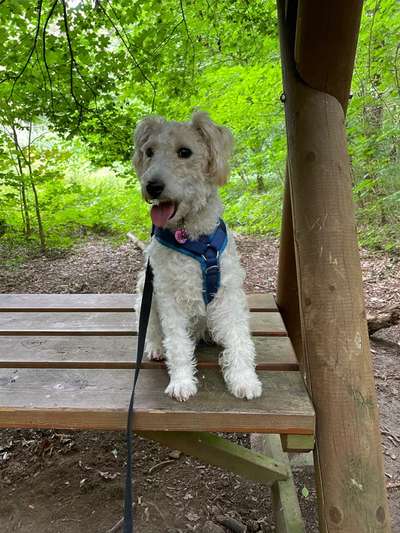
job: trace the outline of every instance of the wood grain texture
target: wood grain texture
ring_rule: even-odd
[[[347,107],[351,83],[363,2],[362,0],[335,0],[335,2],[322,2],[318,0],[299,0],[298,5],[295,44],[295,59],[298,73],[307,85],[315,89],[329,94],[338,99],[345,111]]]
[[[158,432],[140,432],[141,436],[157,441],[173,449],[177,449],[208,464],[212,464],[223,468],[230,472],[240,475],[245,478],[257,482],[270,483],[279,480],[286,480],[289,475],[289,465],[279,460],[246,448],[214,434],[203,432],[180,432],[160,431]]]
[[[292,209],[291,202],[290,181],[288,173],[288,168],[286,168],[285,190],[284,195],[279,253],[277,300],[277,304],[289,336],[291,340],[298,360],[301,366],[303,359],[303,344],[299,303],[298,275],[297,271],[293,230]]]
[[[314,435],[294,435],[281,435],[281,443],[282,447],[285,452],[298,453],[307,452],[313,450],[315,445]]]
[[[75,335],[132,336],[137,335],[137,313],[115,312],[60,312],[56,313],[50,312],[9,312],[0,314],[0,335]],[[287,335],[281,316],[278,312],[255,312],[250,314],[250,325],[253,336],[283,336]]]
[[[134,312],[135,294],[117,293],[113,294],[0,294],[0,312],[35,312],[40,311],[63,312],[80,312],[84,311],[99,312]],[[277,307],[273,295],[269,293],[248,294],[248,304],[251,311],[276,311]]]
[[[219,370],[203,369],[198,372],[199,393],[183,404],[169,398],[163,393],[168,381],[167,371],[163,370],[145,370],[141,372],[135,399],[135,409],[134,426],[137,431],[209,431],[312,434],[314,430],[314,412],[299,372],[259,372],[263,385],[263,394],[261,398],[250,401],[236,399],[227,390]],[[132,372],[128,370],[81,370],[37,369],[0,369],[0,428],[52,428],[103,429],[124,430],[132,382]]]
[[[377,533],[387,533],[391,530],[385,485],[376,396],[363,298],[361,272],[352,199],[352,176],[347,152],[344,109],[335,96],[312,89],[312,79],[302,71],[307,83],[303,83],[294,61],[294,46],[297,14],[308,13],[316,33],[308,38],[318,37],[318,42],[314,41],[312,54],[317,53],[320,65],[325,59],[318,54],[325,49],[324,39],[331,40],[331,36],[326,36],[324,22],[336,41],[345,30],[346,42],[356,44],[357,22],[351,10],[359,7],[360,1],[338,2],[338,10],[333,5],[309,2],[309,10],[296,13],[296,3],[278,0],[279,20],[284,83],[289,173],[291,189],[296,261],[299,283],[301,324],[307,382],[316,410],[318,420],[314,455],[321,533]],[[351,70],[355,49],[345,54],[332,56],[333,61],[345,62]],[[328,21],[323,15],[332,8],[335,12]],[[302,55],[297,47],[296,54],[300,63]],[[304,19],[301,23],[305,29],[308,24]]]
[[[289,475],[287,479],[275,482],[272,486],[272,506],[275,519],[276,529],[276,533],[306,533],[297,495],[297,490],[290,467],[288,455],[283,451],[279,435],[269,435],[253,434],[251,437],[251,447],[256,451],[271,457],[287,466]]]
[[[115,336],[104,337],[82,336],[74,336],[70,337],[62,336],[2,336],[0,344],[0,367],[47,368],[135,368],[137,337]],[[254,337],[257,355],[257,368],[261,370],[298,370],[298,365],[289,337]],[[215,345],[200,344],[196,351],[198,362],[198,367],[218,367],[218,358],[221,348]],[[165,364],[160,362],[144,360],[141,368],[164,368]]]

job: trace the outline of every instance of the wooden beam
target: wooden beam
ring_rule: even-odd
[[[277,293],[277,304],[281,314],[298,360],[301,364],[303,360],[303,352],[299,301],[298,282],[294,243],[290,183],[288,173],[288,169],[286,169],[285,189],[283,206],[281,234],[279,254],[278,282]]]
[[[299,0],[298,4],[295,43],[295,60],[298,73],[304,82],[313,88],[336,97],[346,112],[348,102],[363,2],[359,0],[339,0],[323,2],[319,0]]]
[[[287,13],[284,0],[278,0],[278,6],[284,83],[286,120],[296,260],[299,284],[301,324],[307,382],[317,414],[315,461],[321,532],[362,533],[389,532],[391,528],[386,495],[378,419],[377,403],[364,307],[360,263],[356,236],[351,184],[351,171],[347,152],[343,107],[336,97],[318,91],[303,83],[294,63],[294,45],[296,30],[296,2],[287,2]],[[323,19],[331,30],[344,23],[347,32],[358,32],[351,11],[355,4],[352,0],[342,7],[329,22]],[[315,9],[314,30],[323,38],[323,33],[318,27],[317,13],[326,11],[319,2]],[[352,61],[354,50],[349,50],[348,59],[343,53],[339,61]],[[342,21],[345,14],[354,22],[352,26]],[[346,42],[356,43],[354,36]],[[313,50],[319,55],[316,42]]]
[[[279,435],[271,435],[253,434],[251,437],[251,445],[252,449],[271,457],[287,466],[289,473],[288,479],[273,483],[272,488],[272,501],[273,511],[276,523],[276,529],[277,533],[305,533],[305,528],[301,513],[297,495],[297,492],[289,462],[288,455],[283,451]]]
[[[315,440],[314,435],[294,435],[281,434],[281,444],[284,451],[294,453],[301,453],[308,452],[313,450],[315,445]]]
[[[179,450],[208,464],[216,465],[253,481],[268,483],[287,479],[289,475],[288,465],[276,459],[243,447],[214,434],[203,432],[181,432],[149,431],[139,433],[143,437],[157,441],[171,448]]]

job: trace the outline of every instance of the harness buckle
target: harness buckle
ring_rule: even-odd
[[[215,270],[219,271],[219,265],[212,265],[208,267],[205,270],[205,271],[207,275],[209,271],[213,269],[217,269]]]
[[[220,254],[220,252],[221,251],[213,249],[216,251],[216,259],[219,260]],[[207,263],[208,258],[203,254],[201,254],[202,259]],[[208,245],[208,249],[209,248],[212,246]]]

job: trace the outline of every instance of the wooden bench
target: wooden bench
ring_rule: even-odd
[[[0,428],[37,428],[125,430],[136,352],[137,316],[132,305],[133,299],[130,294],[74,295],[10,294],[0,296]],[[251,314],[251,327],[257,351],[257,368],[264,387],[262,398],[252,401],[238,400],[227,392],[218,365],[219,346],[202,345],[198,347],[198,365],[199,393],[183,404],[170,399],[163,393],[169,379],[163,362],[144,361],[136,393],[134,424],[137,432],[210,463],[219,465],[253,480],[274,483],[278,523],[284,524],[278,531],[304,531],[286,456],[274,436],[264,442],[272,457],[246,449],[209,432],[245,432],[280,435],[285,450],[307,451],[313,448],[315,415],[301,376],[292,346],[272,294],[255,294],[248,297]],[[287,492],[282,501],[282,491]]]

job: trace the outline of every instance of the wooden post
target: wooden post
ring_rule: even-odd
[[[311,88],[324,79],[325,64],[321,65],[321,75],[315,75],[309,85],[301,78],[301,72],[312,72],[318,65],[305,64],[312,55],[301,48],[307,41],[295,34],[299,14],[303,16],[300,26],[318,34],[321,40],[312,39],[313,46],[325,48],[326,56],[332,59],[337,45],[336,63],[349,60],[352,69],[354,49],[345,52],[344,45],[355,46],[361,2],[357,0],[342,0],[332,3],[309,0],[307,9],[296,10],[296,3],[278,0],[282,62],[284,79],[289,172],[300,312],[306,380],[316,409],[317,419],[315,462],[321,532],[370,533],[391,531],[385,486],[376,397],[363,298],[361,273],[352,200],[350,163],[348,158],[344,125],[343,85],[349,84],[349,80],[338,81],[339,69],[330,78],[335,81],[319,88],[332,94]],[[294,62],[295,40],[297,45],[296,55],[304,64],[300,74]],[[313,26],[303,19],[312,16]],[[330,43],[328,47],[321,42],[324,38]],[[321,63],[325,59],[318,49]],[[340,87],[342,96],[334,93]],[[334,69],[335,61],[327,61]],[[351,70],[347,66],[341,73]],[[350,31],[351,37],[343,38]]]
[[[277,290],[277,304],[295,351],[296,355],[301,367],[303,366],[303,344],[301,330],[301,324],[299,302],[298,284],[294,244],[290,184],[288,173],[288,168],[286,168],[286,174],[284,200],[283,205],[281,234],[279,254],[278,285]]]
[[[272,434],[268,435],[258,434],[251,434],[250,440],[252,449],[258,452],[274,458],[280,462],[287,465],[289,474],[288,479],[274,482],[271,488],[273,515],[274,514],[277,533],[305,533],[305,528],[300,509],[297,492],[292,473],[288,456],[283,450],[281,444],[280,436]]]

